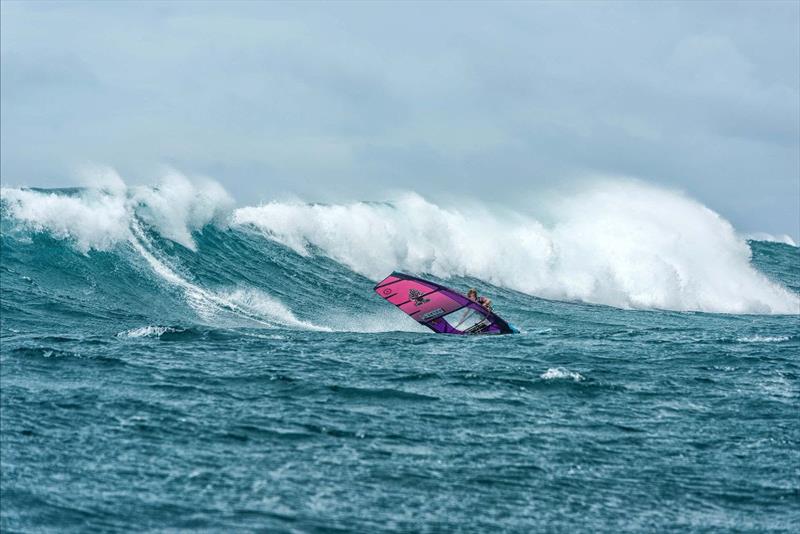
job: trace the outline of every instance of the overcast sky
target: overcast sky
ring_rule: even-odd
[[[153,183],[162,164],[217,179],[244,205],[293,193],[311,202],[382,198],[391,189],[412,189],[439,202],[455,192],[521,208],[539,191],[595,173],[626,175],[684,190],[732,221],[739,230],[785,233],[800,241],[800,2],[450,3],[303,3],[1,2],[0,170],[4,185],[62,186],[75,184],[75,169],[88,161],[112,165],[131,183]]]

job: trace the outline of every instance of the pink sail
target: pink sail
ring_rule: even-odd
[[[394,272],[377,284],[374,289],[378,295],[396,306],[415,320],[438,333],[461,334],[496,334],[519,333],[516,329],[491,311],[453,290],[439,284],[398,272]]]

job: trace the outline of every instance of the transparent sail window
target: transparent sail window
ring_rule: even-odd
[[[485,315],[478,311],[470,308],[463,308],[445,315],[443,318],[449,325],[458,330],[465,331],[485,319]]]

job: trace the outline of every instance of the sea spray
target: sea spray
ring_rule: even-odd
[[[630,308],[737,313],[800,313],[800,301],[797,296],[752,268],[748,243],[718,214],[682,194],[630,181],[604,181],[556,203],[548,226],[530,215],[507,211],[497,216],[491,212],[441,207],[412,192],[389,204],[359,203],[328,205],[274,203],[236,209],[233,219],[237,225],[249,225],[305,256],[314,248],[367,277],[379,279],[396,269],[442,277],[468,276],[532,295],[561,300],[572,300]]]
[[[50,192],[15,188],[1,188],[3,207],[18,222],[37,232],[46,231],[58,238],[71,240],[79,251],[108,250],[132,237],[130,226],[134,221],[140,221],[164,237],[193,250],[197,249],[191,233],[211,224],[225,225],[233,207],[233,200],[218,183],[206,179],[192,180],[174,170],[167,171],[156,186],[127,186],[112,168],[93,167],[85,171],[85,180],[91,187],[68,191],[58,190]]]
[[[165,271],[150,260],[157,255],[165,259],[172,253],[160,246],[140,248],[148,231],[200,255],[195,235],[210,225],[231,230],[227,239],[243,240],[255,230],[264,238],[283,244],[302,256],[325,255],[361,275],[376,281],[395,269],[447,278],[465,276],[531,295],[551,299],[603,304],[622,308],[765,314],[800,314],[799,296],[757,270],[751,264],[750,247],[720,215],[682,194],[630,180],[599,180],[575,193],[552,198],[547,213],[537,214],[508,210],[498,213],[476,206],[458,208],[437,205],[415,193],[403,194],[393,202],[328,205],[282,202],[232,209],[232,201],[220,185],[207,180],[194,181],[170,170],[155,187],[127,186],[112,169],[94,169],[90,188],[67,192],[2,188],[2,208],[15,225],[71,242],[78,251],[109,250],[120,245],[138,249],[144,262],[163,275]]]

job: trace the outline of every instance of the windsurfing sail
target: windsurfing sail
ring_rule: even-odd
[[[398,272],[394,272],[377,284],[374,289],[378,295],[396,306],[417,321],[438,333],[459,334],[500,334],[519,333],[516,329],[497,315],[457,292],[439,284]]]

